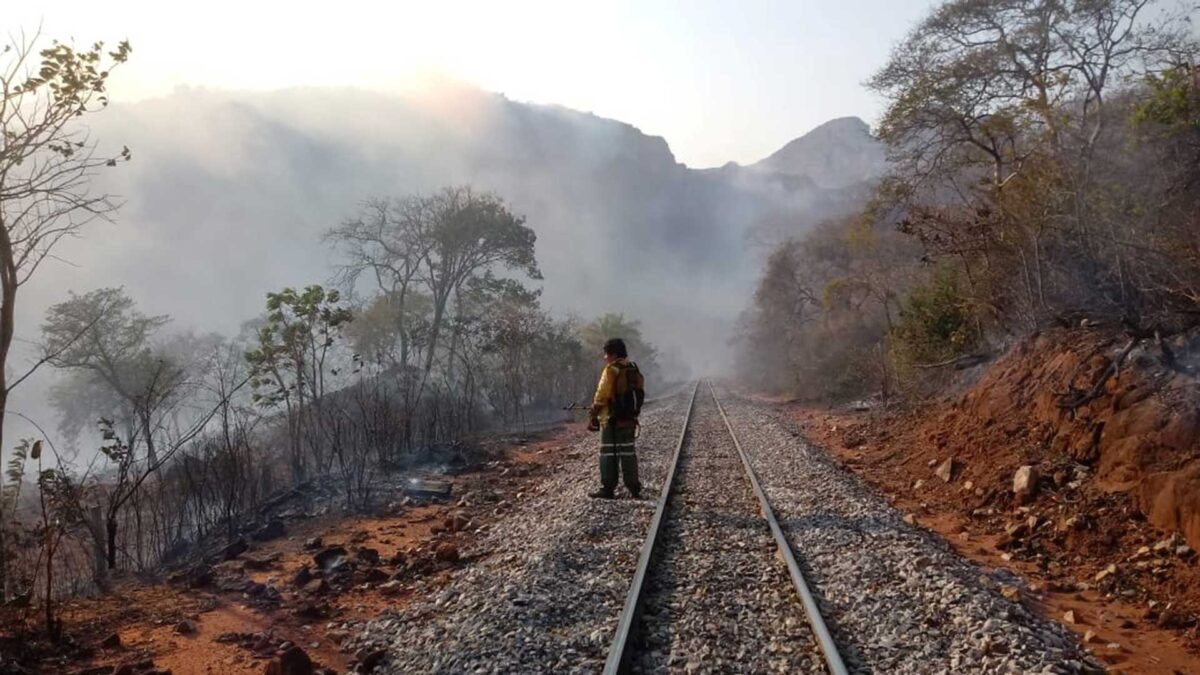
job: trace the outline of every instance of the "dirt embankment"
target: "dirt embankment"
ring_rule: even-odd
[[[1163,655],[1175,650],[1180,672],[1200,672],[1195,655],[1200,643],[1200,567],[1194,550],[1200,549],[1200,378],[1191,367],[1200,360],[1200,332],[1160,344],[1151,340],[1134,341],[1116,330],[1049,331],[1026,340],[985,368],[976,382],[920,410],[901,412],[847,412],[795,407],[796,414],[813,440],[826,444],[851,467],[915,513],[918,521],[946,535],[962,552],[990,563],[1011,566],[1044,583],[1042,601],[1057,618],[1076,619],[1075,629],[1112,663],[1137,672],[1170,672]],[[1013,494],[1014,476],[1023,465],[1033,467],[1032,496]]]

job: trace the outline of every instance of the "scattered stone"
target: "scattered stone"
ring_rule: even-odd
[[[292,586],[297,587],[304,587],[314,578],[308,566],[306,565],[302,565],[293,576],[291,582]]]
[[[1063,621],[1068,624],[1072,624],[1073,625],[1077,623],[1077,619],[1074,610],[1069,610],[1063,614]]]
[[[379,592],[385,596],[391,596],[400,592],[403,588],[402,582],[398,580],[391,580],[381,584],[378,588]]]
[[[1117,570],[1117,566],[1114,564],[1110,564],[1094,576],[1094,582],[1099,583],[1108,578],[1116,574]]]
[[[356,557],[361,561],[369,565],[378,565],[382,561],[378,550],[373,548],[362,547],[356,550]]]
[[[910,525],[916,525],[917,522],[915,516],[911,513],[906,513],[903,517],[904,522]]]
[[[1037,492],[1037,486],[1040,476],[1037,468],[1031,465],[1023,465],[1017,469],[1014,475],[1012,485],[1012,491],[1020,503],[1028,500],[1035,496]]]
[[[1000,592],[1002,596],[1012,601],[1018,601],[1020,598],[1020,591],[1018,587],[1009,585],[1001,585]]]
[[[199,631],[195,622],[187,619],[184,619],[177,623],[173,629],[176,634],[187,636],[194,635]]]
[[[729,422],[751,452],[750,459],[781,520],[804,523],[785,534],[814,565],[818,585],[840,629],[855,637],[853,671],[911,675],[939,670],[951,673],[1003,672],[1082,673],[1096,666],[1073,633],[1000,596],[1000,585],[1014,583],[1009,573],[982,569],[930,536],[900,522],[903,517],[884,496],[844,470],[822,449],[795,435],[785,413],[728,397]],[[597,672],[629,582],[654,505],[621,499],[601,503],[585,498],[594,481],[594,438],[586,438],[522,498],[515,498],[470,550],[485,552],[477,561],[435,581],[420,578],[415,569],[430,562],[438,570],[437,544],[407,554],[403,576],[376,587],[379,596],[404,592],[406,599],[375,618],[347,628],[351,636],[338,644],[360,664],[366,654],[387,647],[387,672]],[[802,613],[789,595],[776,605],[768,597],[787,587],[770,540],[717,537],[701,506],[696,523],[669,522],[696,534],[675,559],[682,567],[718,554],[703,576],[676,576],[678,604],[646,604],[646,647],[639,672],[691,671],[820,672],[823,666]],[[680,396],[644,413],[638,451],[642,482],[657,495],[678,438],[687,396]],[[752,494],[713,471],[712,484],[685,477],[675,503],[748,500],[747,518],[756,518]],[[694,436],[705,438],[703,464],[729,451],[737,469],[736,453],[721,446],[725,427],[704,395],[693,412]],[[749,552],[768,563],[761,572],[741,563]],[[950,453],[942,449],[923,486],[929,488],[934,466]],[[738,620],[749,615],[766,619],[761,623]],[[1007,510],[1007,498],[989,504]],[[972,467],[963,463],[956,482]],[[472,503],[497,503],[485,498],[471,498]],[[777,610],[762,614],[761,602]],[[693,615],[698,606],[714,611]]]
[[[944,482],[948,483],[952,481],[957,467],[955,460],[951,456],[941,463],[935,471],[935,475]]]
[[[1172,607],[1168,606],[1159,611],[1155,621],[1155,625],[1160,628],[1180,628],[1185,627],[1188,623],[1185,616],[1180,612]]]
[[[1005,526],[1004,533],[1014,540],[1024,535],[1028,526],[1028,522],[1017,522],[1015,523],[1011,523]]]
[[[470,523],[469,519],[461,513],[455,512],[449,516],[444,520],[443,527],[446,531],[453,533],[459,532],[467,529]]]
[[[1083,639],[1083,643],[1091,643],[1096,641],[1096,635],[1095,631],[1088,629],[1085,633]]]
[[[1177,533],[1173,533],[1172,535],[1165,539],[1155,543],[1152,550],[1157,553],[1167,553],[1177,546],[1181,543],[1177,537]]]
[[[318,536],[306,539],[303,545],[304,550],[316,550],[322,548],[323,544],[322,538]]]
[[[114,632],[101,641],[101,647],[108,649],[118,648],[122,646],[122,642],[119,634]]]
[[[314,669],[312,661],[301,647],[293,646],[267,663],[265,675],[313,675]]]
[[[387,650],[379,650],[371,651],[361,658],[355,672],[364,674],[373,672],[376,668],[382,664],[387,655]]]
[[[321,604],[310,602],[302,605],[294,609],[292,613],[295,617],[304,621],[318,621],[327,618],[330,614],[330,610],[328,606]]]
[[[457,545],[452,542],[443,542],[438,544],[435,550],[435,555],[438,560],[449,562],[458,562],[460,558],[460,553]]]
[[[317,578],[311,580],[302,586],[303,592],[309,595],[321,595],[329,592],[330,588],[327,582],[322,578]]]
[[[389,573],[378,567],[370,567],[362,576],[363,583],[373,583],[375,584],[387,581],[390,577]]]
[[[347,556],[347,551],[344,547],[338,546],[331,546],[321,550],[313,556],[313,560],[317,567],[327,571],[335,566],[336,563]]]

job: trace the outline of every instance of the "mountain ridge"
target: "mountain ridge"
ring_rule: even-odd
[[[709,336],[697,355],[723,354],[733,321],[754,286],[760,253],[753,244],[765,227],[780,237],[860,207],[862,186],[879,168],[867,167],[855,181],[865,142],[861,134],[826,134],[837,143],[825,148],[820,126],[754,165],[695,170],[679,162],[663,137],[646,134],[632,124],[557,105],[524,103],[471,87],[448,88],[418,97],[363,90],[306,87],[267,92],[180,89],[167,96],[111,107],[91,125],[102,144],[131,147],[135,161],[102,175],[102,187],[126,200],[115,227],[91,230],[85,241],[70,242],[62,253],[77,266],[58,270],[24,306],[27,325],[37,326],[42,309],[73,291],[123,284],[148,311],[175,314],[181,324],[231,332],[261,311],[263,294],[283,286],[322,282],[333,276],[330,253],[320,242],[321,233],[348,216],[367,198],[427,192],[448,184],[469,184],[501,194],[538,234],[537,253],[545,275],[544,298],[556,310],[590,315],[616,310],[647,319],[647,336],[663,344]],[[836,181],[817,175],[830,162]],[[840,162],[838,154],[851,151],[860,159]]]

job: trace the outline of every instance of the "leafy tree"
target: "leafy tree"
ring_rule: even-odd
[[[468,283],[481,276],[486,278],[496,271],[519,273],[535,281],[542,278],[535,259],[536,233],[524,224],[524,218],[513,215],[502,199],[492,193],[478,193],[468,187],[449,187],[428,198],[427,210],[432,220],[428,229],[431,245],[423,258],[423,281],[432,300],[432,319],[424,369],[426,373],[430,371],[444,326],[448,303],[462,293]]]
[[[1168,246],[1141,247],[1154,226],[1150,219],[1128,217],[1153,210],[1161,186],[1152,185],[1127,157],[1144,158],[1131,150],[1123,122],[1146,77],[1160,78],[1175,64],[1192,59],[1198,50],[1184,15],[1152,12],[1162,4],[1147,0],[1094,0],[1086,2],[1051,0],[950,0],[939,5],[912,30],[869,84],[888,101],[878,134],[888,145],[893,168],[881,191],[881,210],[903,214],[903,230],[920,240],[930,257],[957,264],[974,309],[1001,326],[1032,328],[1062,312],[1091,307],[1117,311],[1134,321],[1145,308]],[[1144,183],[1132,189],[1131,177]]]
[[[627,319],[623,313],[607,313],[583,325],[580,330],[581,337],[587,357],[597,359],[601,356],[604,342],[611,338],[622,338],[625,342],[631,359],[635,360],[644,373],[652,374],[656,367],[657,351],[652,344],[645,340],[641,331],[641,323],[635,320]]]
[[[72,437],[77,435],[81,425],[93,422],[97,414],[111,416],[119,412],[125,428],[125,440],[131,447],[144,444],[146,460],[153,465],[159,461],[156,438],[162,415],[180,395],[186,376],[186,366],[165,353],[153,340],[170,319],[165,316],[147,316],[136,309],[133,300],[120,288],[103,288],[82,295],[70,294],[70,299],[48,308],[42,328],[44,353],[52,366],[70,371],[77,378],[57,387],[53,396],[65,413],[63,429]],[[87,393],[88,397],[77,397],[76,393]],[[79,409],[80,403],[91,408]]]
[[[306,436],[318,467],[322,465],[320,427],[321,411],[327,389],[327,378],[339,372],[329,361],[333,349],[353,315],[350,309],[340,304],[340,292],[313,285],[300,291],[290,288],[268,294],[266,322],[258,331],[256,345],[245,353],[254,401],[264,408],[284,407],[289,426],[290,460],[294,478],[299,481],[309,473],[303,443]]]

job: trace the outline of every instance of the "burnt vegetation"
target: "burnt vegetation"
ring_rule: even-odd
[[[1142,0],[1101,0],[1076,2],[952,0],[937,7],[909,33],[867,85],[888,102],[876,134],[888,147],[888,171],[861,215],[824,224],[778,245],[770,254],[751,307],[743,316],[739,344],[741,373],[759,383],[814,399],[845,400],[872,396],[911,402],[937,391],[955,368],[980,362],[1028,334],[1054,325],[1123,325],[1136,338],[1165,338],[1194,327],[1200,314],[1200,224],[1197,220],[1200,77],[1189,16],[1172,13],[1173,5]]]
[[[34,369],[47,366],[58,375],[50,397],[59,419],[55,435],[28,418],[45,439],[22,439],[10,456],[0,488],[0,607],[16,641],[5,645],[32,650],[31,636],[64,639],[56,607],[62,598],[105,591],[119,574],[163,572],[166,566],[233,545],[262,527],[265,510],[307,490],[325,501],[325,508],[364,513],[381,506],[380,484],[414,467],[469,447],[480,431],[525,431],[563,418],[562,408],[591,394],[605,338],[623,334],[646,371],[657,372],[655,349],[641,338],[638,322],[613,313],[587,320],[555,315],[541,305],[535,231],[499,195],[454,185],[429,193],[367,200],[326,232],[324,240],[338,264],[336,277],[267,294],[262,315],[248,320],[236,337],[172,328],[171,316],[146,314],[122,287],[71,294],[45,311]],[[107,53],[102,43],[85,50],[57,43],[38,52],[36,37],[5,50],[0,116],[5,136],[0,152],[0,367],[13,340],[15,295],[60,238],[79,235],[88,221],[114,212],[109,196],[92,192],[93,173],[130,158],[130,152],[104,158],[70,121],[104,107],[107,72],[131,54],[127,44]],[[29,375],[0,381],[0,414],[9,391]]]

